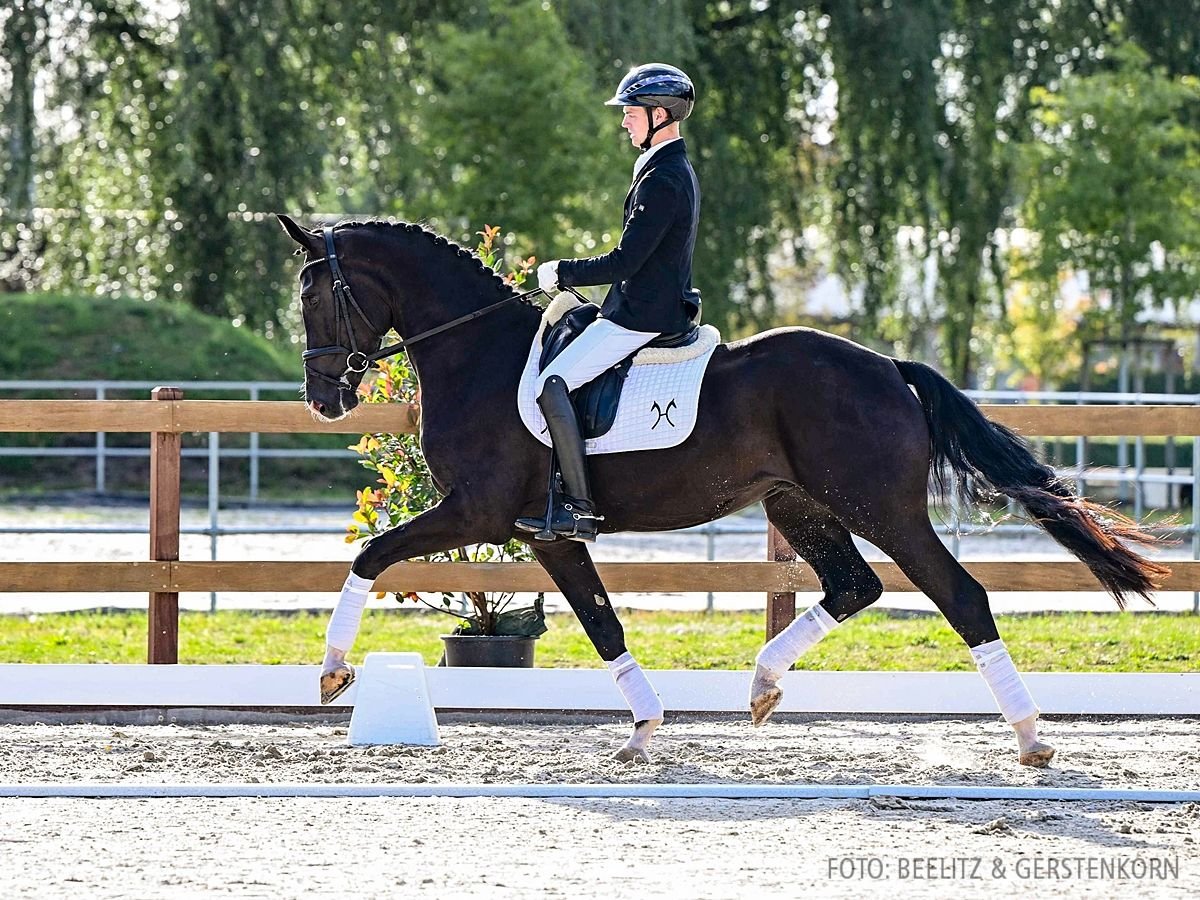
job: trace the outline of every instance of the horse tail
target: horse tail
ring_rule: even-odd
[[[974,501],[1000,493],[1018,502],[1039,526],[1086,565],[1123,610],[1128,593],[1136,593],[1152,604],[1150,592],[1158,589],[1171,570],[1138,554],[1125,545],[1124,541],[1150,546],[1158,540],[1141,529],[1135,521],[1077,494],[1047,466],[1038,461],[1019,434],[986,418],[975,403],[933,368],[918,362],[896,360],[896,365],[905,381],[914,388],[929,424],[931,452],[931,478],[938,494],[944,498],[953,479],[962,487],[963,495]]]

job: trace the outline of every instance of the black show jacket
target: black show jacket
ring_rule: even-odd
[[[685,145],[681,138],[656,151],[632,184],[624,204],[624,225],[619,244],[607,254],[590,258],[561,260],[557,272],[560,286],[612,285],[602,305],[601,315],[632,331],[674,333],[686,331],[699,319],[700,295],[691,285],[692,256],[697,232],[700,198],[699,183],[686,155]]]

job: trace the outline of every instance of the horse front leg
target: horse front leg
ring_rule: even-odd
[[[628,741],[614,755],[614,759],[623,762],[649,762],[647,748],[654,733],[663,720],[664,707],[641,667],[626,648],[623,629],[584,544],[575,541],[559,540],[549,544],[531,544],[535,556],[568,601],[600,656],[606,663],[620,692],[630,708],[634,719],[634,730]]]
[[[375,580],[393,564],[432,553],[495,539],[495,530],[469,515],[465,499],[451,493],[437,506],[401,525],[369,540],[356,557],[328,623],[326,635],[326,650],[320,678],[320,700],[326,705],[343,693],[355,681],[356,669],[345,660],[357,636],[364,610]]]

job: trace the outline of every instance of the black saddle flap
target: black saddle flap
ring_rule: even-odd
[[[593,438],[606,434],[611,428],[615,419],[622,389],[632,363],[632,354],[619,363],[571,393],[584,437]],[[539,373],[597,318],[600,308],[592,303],[586,303],[563,315],[558,322],[547,328],[543,336],[539,367]]]

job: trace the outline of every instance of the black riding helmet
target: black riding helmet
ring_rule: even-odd
[[[666,64],[652,63],[635,67],[624,76],[614,96],[605,102],[608,106],[637,106],[645,108],[649,127],[647,135],[640,147],[644,150],[648,149],[653,135],[662,128],[685,119],[689,116],[695,104],[695,90],[690,78],[680,69]],[[665,108],[668,113],[668,119],[660,125],[654,126],[652,118],[651,108]]]

